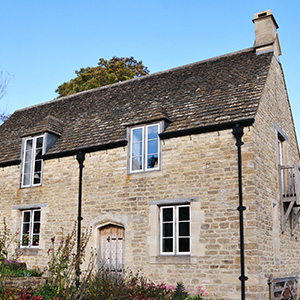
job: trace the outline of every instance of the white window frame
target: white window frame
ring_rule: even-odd
[[[160,254],[163,255],[190,255],[191,253],[191,207],[188,203],[183,205],[163,206],[160,207]],[[179,251],[179,222],[180,224],[179,217],[179,208],[181,208],[182,207],[188,207],[189,209],[189,236],[187,236],[189,239],[189,247],[190,251],[182,252]],[[173,223],[173,236],[172,234],[173,242],[173,251],[171,252],[164,252],[163,249],[163,224],[167,222],[163,222],[163,209],[173,208],[173,221],[169,221],[168,223]],[[187,223],[187,220],[183,221]]]
[[[42,156],[45,152],[45,135],[40,135],[32,137],[23,139],[23,145],[22,164],[22,172],[21,183],[21,187],[25,187],[38,186],[42,185],[43,173],[43,160],[41,160],[41,174],[40,183],[35,184],[34,181],[34,169],[36,160],[35,157],[36,147],[36,143],[37,139],[42,137],[43,139],[42,152]],[[30,173],[30,177],[29,184],[24,184],[25,172],[25,161],[26,151],[27,141],[32,139],[33,143],[31,157]]]
[[[29,210],[24,210],[20,213],[22,213],[21,220],[20,239],[20,248],[39,248],[40,244],[41,228],[41,209],[31,209]],[[38,245],[32,245],[34,232],[33,231],[34,227],[34,223],[39,223],[40,225],[38,234],[34,234],[39,236],[38,243]],[[24,227],[24,214],[26,213],[30,213],[30,221],[25,223],[29,223],[29,231],[28,233],[24,233],[23,231]],[[28,240],[28,245],[23,245],[22,241],[23,239],[23,235],[26,235],[24,234],[28,234],[29,242]],[[37,222],[34,221],[34,217],[36,212],[40,212],[40,220]]]
[[[130,165],[129,169],[129,173],[149,172],[154,171],[160,170],[161,166],[161,145],[159,135],[161,131],[161,124],[159,123],[154,123],[156,124],[152,124],[134,127],[130,129],[130,146],[129,165]],[[153,126],[157,126],[158,128],[158,153],[157,151],[158,158],[158,162],[156,167],[154,168],[148,168],[147,158],[148,156],[148,129]],[[133,131],[138,129],[142,129],[142,169],[134,170],[133,169],[132,159],[133,155]]]

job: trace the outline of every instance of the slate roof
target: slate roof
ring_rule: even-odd
[[[134,124],[143,123],[164,119],[169,122],[165,135],[183,132],[197,128],[204,128],[254,118],[271,63],[272,52],[256,55],[254,49],[250,48],[242,51],[199,62],[173,69],[153,74],[57,99],[38,105],[15,111],[11,117],[0,126],[0,164],[11,161],[20,159],[22,137],[40,132],[47,131],[54,133],[60,136],[47,154],[54,155],[62,152],[69,153],[79,148],[115,145],[126,143],[126,127]]]

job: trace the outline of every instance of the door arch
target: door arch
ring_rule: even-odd
[[[99,237],[100,235],[99,242],[98,265],[98,269],[103,268],[110,271],[115,272],[123,272],[124,268],[124,250],[125,234],[125,230],[123,227],[111,224],[103,227],[99,229]]]

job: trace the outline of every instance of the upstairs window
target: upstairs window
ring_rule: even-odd
[[[44,153],[44,136],[38,136],[36,137],[28,138],[24,140],[24,147],[22,173],[22,181],[21,186],[24,187],[37,186],[42,184],[42,175],[43,163],[42,156]]]
[[[160,129],[160,124],[155,124],[153,125],[148,125],[132,128],[130,132],[130,173],[158,170],[160,167],[160,141],[159,137]]]
[[[178,205],[176,206],[169,206],[161,207],[160,212],[160,244],[161,254],[166,255],[186,255],[190,254],[190,215],[190,205]]]
[[[21,231],[21,235],[20,246],[25,248],[38,247],[39,247],[40,237],[41,212],[41,210],[39,209],[34,209],[32,210],[26,210],[22,211]]]

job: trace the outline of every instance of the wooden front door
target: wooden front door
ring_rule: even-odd
[[[124,245],[125,231],[123,227],[113,225],[109,225],[100,229],[100,240],[98,260],[98,269],[102,268],[107,269],[114,272],[122,272],[124,268]]]

